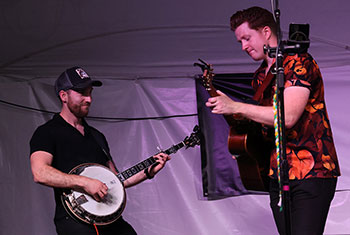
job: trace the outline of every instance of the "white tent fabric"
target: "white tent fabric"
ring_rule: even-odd
[[[130,118],[175,116],[172,118],[138,120],[98,119],[92,118],[87,121],[103,132],[108,139],[112,155],[121,170],[129,167],[157,152],[157,146],[164,149],[180,141],[191,132],[197,122],[195,90],[193,76],[201,71],[192,66],[199,57],[213,64],[216,73],[253,72],[258,65],[242,52],[229,27],[229,18],[237,10],[256,5],[271,9],[270,1],[215,1],[211,0],[195,1],[135,1],[79,1],[12,0],[0,2],[0,47],[1,51],[0,64],[0,180],[1,191],[0,234],[27,234],[39,235],[55,234],[53,221],[54,205],[52,189],[33,183],[29,162],[29,140],[35,128],[51,118],[51,114],[28,109],[24,107],[59,112],[60,105],[53,91],[53,82],[62,71],[71,66],[80,65],[92,76],[103,81],[104,85],[94,90],[92,109],[90,115],[95,117]],[[128,201],[123,215],[135,228],[138,233],[143,235],[236,234],[277,234],[270,210],[268,195],[251,195],[208,201],[202,198],[199,147],[177,152],[163,171],[153,179],[127,190]],[[350,234],[350,192],[350,161],[347,155],[350,144],[348,137],[350,126],[347,120],[350,113],[348,108],[350,83],[350,32],[347,25],[350,19],[350,2],[343,0],[315,0],[303,1],[298,0],[280,2],[282,31],[287,32],[289,23],[309,23],[311,44],[309,50],[319,64],[325,83],[326,100],[342,174],[338,182],[337,192],[331,207],[324,234]]]

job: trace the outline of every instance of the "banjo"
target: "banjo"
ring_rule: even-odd
[[[69,173],[97,179],[106,184],[108,188],[108,192],[103,201],[99,202],[95,201],[91,196],[85,193],[79,192],[71,189],[67,192],[62,193],[61,198],[63,204],[68,213],[74,218],[77,218],[85,223],[97,225],[107,225],[117,220],[121,216],[126,204],[126,194],[123,182],[127,179],[141,171],[155,164],[156,164],[156,159],[152,156],[147,159],[135,165],[116,175],[108,168],[102,165],[93,163],[87,163],[81,164],[72,169]],[[196,124],[190,136],[188,136],[181,142],[163,151],[161,151],[169,155],[175,153],[180,149],[184,147],[189,148],[200,144],[199,133],[199,128]]]

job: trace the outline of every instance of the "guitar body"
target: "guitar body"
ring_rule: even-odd
[[[269,179],[268,175],[269,167],[269,161],[270,155],[268,151],[270,149],[269,145],[265,142],[261,133],[261,125],[257,123],[247,120],[238,120],[230,126],[230,131],[228,137],[228,151],[236,158],[242,182],[246,189],[257,191],[268,191]]]
[[[242,182],[246,189],[256,191],[268,191],[269,179],[268,175],[269,169],[269,164],[270,152],[269,154],[270,145],[265,142],[261,132],[261,126],[260,124],[243,118],[237,115],[224,115],[225,120],[229,124],[230,128],[228,139],[228,151],[236,158]],[[218,96],[216,90],[212,84],[212,82],[214,75],[212,66],[202,61],[206,66],[201,66],[203,70],[203,74],[202,79],[205,87],[211,97],[215,97]]]
[[[256,191],[268,191],[269,181],[268,172],[269,174],[269,162],[270,154],[268,153],[269,145],[266,145],[261,135],[255,132],[250,132],[243,134],[238,134],[235,128],[230,126],[230,132],[228,138],[228,148],[230,153],[236,158],[238,166],[240,172],[240,176],[243,184],[246,189]]]

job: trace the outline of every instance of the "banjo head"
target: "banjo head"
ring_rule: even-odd
[[[79,219],[90,224],[103,225],[112,223],[119,218],[125,207],[126,199],[126,193],[123,184],[115,174],[111,170],[104,166],[96,164],[83,164],[74,168],[69,174],[74,174],[96,179],[106,184],[108,188],[108,193],[106,196],[104,201],[100,202],[95,201],[90,195],[73,190],[68,194],[62,196],[65,206],[68,207],[69,212]]]

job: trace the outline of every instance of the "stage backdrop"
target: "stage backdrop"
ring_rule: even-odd
[[[145,1],[131,0],[127,1],[37,0],[12,0],[0,2],[0,119],[0,234],[13,234],[44,235],[55,234],[53,221],[54,207],[53,194],[50,188],[33,183],[29,162],[29,140],[35,128],[51,118],[53,112],[59,112],[60,104],[53,90],[53,82],[65,68],[77,65],[82,66],[92,77],[103,80],[104,86],[94,89],[90,117],[86,120],[105,134],[111,148],[112,155],[121,171],[158,152],[157,147],[164,149],[182,140],[198,122],[195,83],[195,76],[201,71],[192,65],[200,58],[214,65],[215,73],[249,73],[254,71],[259,64],[251,60],[241,49],[229,27],[229,18],[235,11],[256,5],[271,9],[269,0],[223,1],[206,0],[196,1]],[[181,149],[155,178],[133,188],[127,189],[127,205],[123,215],[135,228],[138,233],[144,235],[277,234],[269,207],[268,195],[245,195],[229,197],[219,200],[207,200],[203,195],[200,147],[189,149]],[[350,33],[348,29],[350,2],[343,0],[313,0],[297,1],[280,1],[282,30],[287,35],[289,23],[310,23],[310,51],[318,63],[324,78],[326,101],[342,173],[338,183],[338,191],[332,204],[326,226],[325,234],[350,234],[350,205],[349,192],[350,178],[349,139],[350,127],[349,123],[350,55],[349,51]]]

